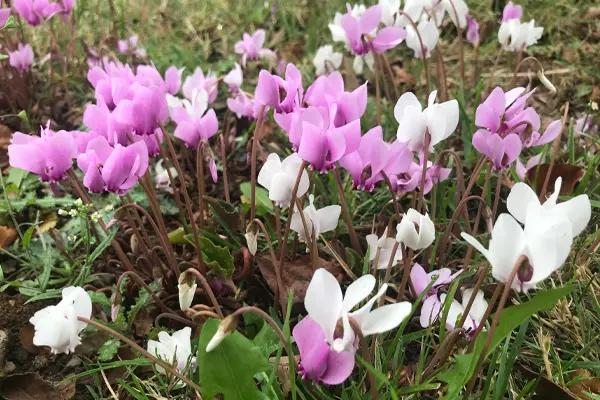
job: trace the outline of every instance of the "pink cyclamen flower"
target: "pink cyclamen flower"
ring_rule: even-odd
[[[11,9],[8,7],[6,8],[0,8],[0,28],[3,28],[6,24],[7,23],[11,13]]]
[[[13,167],[23,169],[39,176],[42,181],[55,182],[63,179],[72,165],[73,160],[77,155],[77,146],[74,137],[70,132],[62,131],[55,132],[47,128],[42,128],[40,137],[24,134],[20,132],[14,132],[11,143],[8,147],[9,164]]]
[[[533,155],[524,165],[517,157],[516,164],[516,172],[518,177],[523,181],[526,179],[527,173],[529,170],[535,167],[541,163],[542,159],[542,152],[534,157]]]
[[[171,113],[171,117],[177,125],[174,134],[176,138],[182,139],[188,148],[196,149],[201,142],[207,142],[218,130],[218,121],[215,113],[213,109],[208,109],[208,94],[203,90],[194,92],[191,102],[186,99],[182,100],[169,96],[168,101],[170,105]]]
[[[240,91],[235,97],[227,99],[227,106],[230,111],[236,114],[237,118],[241,118],[244,117],[252,119],[256,118],[258,114],[255,104],[254,100],[244,93],[245,92]]]
[[[178,93],[181,87],[181,81],[182,75],[184,68],[179,69],[174,66],[170,66],[165,72],[165,77],[164,79],[167,91],[169,94],[174,95]]]
[[[462,273],[462,269],[453,274],[449,268],[441,268],[427,273],[421,265],[417,263],[415,263],[412,268],[410,274],[411,288],[415,297],[419,296],[430,285],[428,294],[432,294],[437,293],[437,290],[442,286],[448,285],[457,277]]]
[[[260,71],[257,85],[255,91],[254,100],[261,106],[267,106],[272,108],[278,113],[287,113],[291,112],[302,103],[304,90],[302,84],[302,76],[299,70],[290,62],[286,67],[285,75],[284,79],[265,70]]]
[[[333,118],[336,113],[336,106],[334,103],[329,109],[322,107],[309,107],[303,115],[301,134],[298,147],[298,155],[304,160],[311,164],[314,169],[321,172],[329,170],[345,155],[353,152],[357,149],[360,142],[361,135],[360,128],[360,120],[358,119],[339,127],[335,127],[333,123]]]
[[[474,333],[478,326],[485,322],[483,318],[488,305],[483,293],[480,289],[475,295],[475,299],[461,328],[465,330],[468,338],[472,338],[472,333]],[[442,315],[443,306],[447,298],[446,294],[439,295],[435,294],[427,297],[422,305],[420,319],[420,323],[423,328],[430,326]],[[465,311],[469,301],[473,293],[473,289],[464,289],[462,292],[462,304],[452,298],[446,319],[446,329],[451,330],[457,328],[457,325]]]
[[[127,126],[129,130],[134,132],[139,135],[147,135],[154,134],[157,129],[167,121],[168,117],[168,108],[164,93],[156,88],[134,84],[131,88],[132,94],[131,99],[122,99],[116,106],[113,115],[116,121],[120,124]]]
[[[243,34],[242,40],[237,42],[234,46],[234,51],[242,56],[241,62],[244,67],[248,60],[255,60],[259,58],[264,58],[270,60],[276,59],[275,53],[271,50],[263,47],[265,39],[265,31],[262,29],[258,29],[251,35],[247,33]]]
[[[469,15],[467,15],[467,24],[466,39],[475,47],[479,46],[480,40],[480,27],[478,22],[473,18]]]
[[[518,135],[513,133],[509,134],[504,137],[493,133],[487,130],[479,129],[474,135],[472,141],[473,145],[480,153],[485,155],[492,161],[494,169],[498,171],[508,168],[518,157],[522,149],[522,142]]]
[[[518,5],[516,5],[511,1],[509,1],[505,6],[503,11],[502,22],[506,22],[515,19],[519,20],[522,17],[523,13],[522,6]]]
[[[340,384],[348,378],[354,368],[355,361],[354,356],[356,352],[352,349],[339,352],[332,349],[332,348],[326,340],[325,334],[320,325],[309,317],[305,317],[295,326],[292,332],[295,341],[298,347],[300,355],[300,360],[298,368],[300,374],[303,378],[330,385]]]
[[[200,67],[197,67],[192,75],[187,76],[182,87],[182,93],[188,100],[192,99],[195,90],[204,90],[208,95],[208,102],[212,103],[216,100],[218,92],[218,78],[211,72],[205,75]]]
[[[241,66],[236,62],[234,68],[228,73],[227,73],[223,79],[224,83],[227,84],[230,92],[234,93],[238,92],[241,87],[243,80],[243,74]]]
[[[370,7],[359,17],[354,16],[350,8],[341,18],[341,24],[346,36],[346,43],[354,55],[363,55],[371,51],[377,54],[381,54],[401,43],[406,36],[406,31],[401,28],[392,26],[378,30],[379,24],[381,20],[381,8],[378,4]]]
[[[9,64],[16,69],[22,73],[28,70],[31,66],[33,64],[34,56],[33,50],[29,44],[25,44],[19,43],[18,49],[9,53]]]
[[[500,87],[496,87],[484,101],[477,107],[475,123],[478,127],[486,130],[503,138],[511,134],[517,134],[524,147],[539,146],[553,141],[560,133],[562,126],[559,119],[549,124],[543,134],[539,132],[541,125],[540,117],[533,107],[527,107],[527,101],[534,91],[525,92],[525,88],[519,87],[505,93]]]
[[[384,180],[383,172],[389,177],[407,171],[412,161],[412,154],[406,146],[396,141],[391,144],[385,142],[383,138],[383,133],[380,126],[376,126],[362,136],[357,150],[343,157],[340,161],[340,165],[344,168],[351,174],[354,184],[358,189],[371,191],[377,182]]]
[[[391,179],[392,186],[400,193],[408,193],[421,188],[423,164],[422,160],[418,163],[413,161],[406,172],[404,172],[397,174],[396,179]],[[423,189],[425,195],[432,190],[433,186],[447,179],[451,172],[451,168],[446,168],[428,161],[426,171],[424,188]]]
[[[98,193],[107,191],[122,195],[130,191],[145,173],[148,167],[148,150],[144,141],[138,141],[127,146],[118,145],[111,146],[103,136],[99,136],[89,141],[85,152],[80,154],[77,158],[78,165],[84,173],[84,178],[83,182],[90,192]]]
[[[47,0],[14,0],[13,5],[17,14],[27,22],[30,26],[36,26],[57,14],[61,14],[65,17],[71,13],[75,3],[75,0],[62,0],[58,2]]]

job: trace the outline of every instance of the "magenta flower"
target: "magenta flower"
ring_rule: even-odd
[[[276,75],[271,74],[265,70],[260,71],[254,97],[256,103],[273,108],[278,113],[287,113],[291,112],[297,107],[301,105],[304,91],[302,84],[302,77],[300,71],[296,68],[294,64],[290,63],[286,65],[285,80]]]
[[[60,2],[56,2],[48,0],[14,0],[13,5],[17,14],[31,26],[36,26],[57,14],[62,14],[63,16],[67,16],[71,13],[75,3],[75,0],[61,0]]]
[[[195,90],[204,90],[208,95],[208,102],[212,103],[216,100],[218,92],[218,78],[211,72],[205,75],[200,67],[197,67],[192,75],[186,77],[182,87],[182,93],[188,100],[192,100]]]
[[[243,80],[243,72],[241,66],[236,62],[234,68],[230,72],[225,75],[223,79],[224,83],[228,85],[229,91],[232,93],[237,93],[241,87]]]
[[[469,15],[467,15],[467,24],[466,39],[475,47],[479,46],[480,40],[480,27],[477,21]]]
[[[431,283],[431,287],[429,288],[428,295],[435,294],[440,286],[448,285],[457,277],[462,273],[462,269],[453,274],[449,268],[441,268],[427,273],[420,264],[415,263],[412,268],[410,274],[411,287],[413,291],[413,295],[417,298]]]
[[[8,147],[9,164],[13,167],[23,169],[39,176],[42,181],[55,182],[63,179],[67,171],[71,168],[73,160],[77,155],[77,148],[75,140],[70,132],[62,131],[54,132],[47,127],[41,129],[41,133],[40,137],[24,134],[20,132],[15,132],[12,138],[11,143]]]
[[[28,71],[32,64],[33,64],[34,56],[33,50],[29,44],[25,44],[19,43],[18,49],[9,53],[9,64],[16,69],[22,73]]]
[[[254,60],[261,58],[272,60],[276,57],[275,53],[271,50],[263,47],[265,39],[265,31],[262,29],[258,29],[251,35],[247,33],[243,34],[242,40],[237,42],[234,46],[234,51],[242,56],[241,63],[245,67],[247,60]]]
[[[525,92],[525,88],[515,88],[505,93],[500,87],[496,87],[484,101],[477,107],[475,124],[480,128],[473,137],[473,144],[478,150],[492,160],[494,167],[498,170],[506,168],[517,158],[522,148],[547,144],[556,138],[560,133],[562,126],[559,120],[551,122],[542,135],[539,131],[541,123],[540,117],[533,107],[527,107],[527,101],[533,92]]]
[[[329,108],[333,104],[337,104],[337,111],[334,120],[335,126],[340,126],[362,117],[366,109],[367,101],[367,88],[366,83],[360,86],[351,92],[345,91],[342,75],[337,70],[328,75],[321,76],[314,81],[307,89],[304,98],[304,102],[308,105],[325,107]]]
[[[523,13],[522,6],[518,5],[516,5],[511,1],[509,1],[505,6],[504,10],[503,11],[502,22],[506,22],[510,20],[515,19],[519,20],[522,17]]]
[[[80,154],[77,158],[78,165],[84,173],[84,184],[90,192],[97,193],[107,191],[123,195],[133,188],[138,181],[145,173],[148,167],[148,150],[144,141],[139,141],[127,146],[118,145],[111,146],[103,136],[99,136],[89,141],[85,152]]]
[[[157,129],[167,121],[168,117],[168,108],[164,93],[156,88],[142,86],[138,84],[134,84],[131,88],[132,95],[131,99],[122,99],[116,106],[113,112],[113,115],[117,123],[127,126],[128,130],[134,132],[139,135],[145,135],[154,134]]]
[[[513,133],[507,135],[503,137],[486,130],[480,129],[474,135],[472,141],[473,145],[480,153],[485,155],[492,161],[494,169],[499,171],[508,168],[518,157],[522,149],[522,142],[518,135]]]
[[[397,175],[396,180],[392,180],[392,184],[399,193],[406,193],[414,191],[421,188],[421,184],[423,165],[422,159],[419,163],[412,162],[407,171]],[[446,180],[450,176],[451,169],[442,167],[429,161],[428,160],[425,178],[424,194],[430,193],[434,185]]]
[[[351,374],[355,364],[354,355],[354,351],[350,350],[338,352],[332,349],[326,340],[325,334],[319,324],[309,317],[304,317],[294,328],[292,334],[300,352],[299,373],[303,378],[330,385],[340,384],[346,380]]]
[[[319,107],[319,108],[311,106],[307,108],[302,117],[302,133],[299,141],[298,150],[298,155],[304,160],[311,164],[314,169],[321,172],[329,170],[345,155],[351,153],[357,149],[359,145],[361,136],[360,127],[360,120],[358,119],[339,127],[335,127],[333,123],[333,118],[336,114],[336,105],[332,105],[330,109]]]
[[[188,148],[196,149],[201,142],[207,142],[218,130],[218,121],[215,113],[212,108],[207,111],[208,103],[208,94],[203,90],[194,92],[191,102],[186,99],[183,100],[170,96],[168,98],[172,118],[177,125],[174,134],[176,138],[182,139]]]
[[[535,167],[541,163],[542,159],[542,152],[534,157],[533,155],[524,165],[517,157],[516,163],[516,167],[515,167],[517,175],[523,182],[526,179],[527,173],[529,170]]]
[[[384,172],[388,175],[395,175],[407,171],[412,161],[412,154],[405,145],[398,142],[391,144],[386,143],[383,138],[382,130],[380,126],[376,126],[362,136],[357,150],[343,157],[340,161],[340,165],[344,168],[351,174],[354,184],[358,189],[363,190],[372,191],[376,183],[384,179],[382,172]]]
[[[396,46],[402,42],[406,36],[406,31],[401,28],[392,26],[378,30],[379,24],[381,20],[381,9],[379,4],[368,8],[360,17],[354,16],[350,8],[341,18],[341,24],[346,36],[346,43],[354,55],[363,55],[371,51],[375,53],[380,54]]]
[[[90,83],[95,89],[95,98],[98,103],[103,102],[112,111],[116,105],[121,99],[128,98],[130,94],[129,88],[135,80],[136,76],[132,70],[128,65],[124,65],[118,62],[107,62],[102,67],[98,66],[92,68],[88,71],[87,78]]]
[[[3,28],[6,24],[10,16],[11,12],[10,6],[6,8],[0,8],[0,28]]]
[[[175,66],[171,66],[166,70],[164,79],[167,91],[169,94],[174,95],[178,93],[181,87],[181,81],[183,70],[183,68],[179,69]]]

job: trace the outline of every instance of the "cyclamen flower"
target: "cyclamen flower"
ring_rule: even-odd
[[[321,268],[315,272],[307,289],[304,302],[308,316],[294,328],[293,335],[298,343],[300,354],[299,369],[304,378],[328,384],[337,384],[346,380],[353,370],[355,353],[358,345],[358,336],[354,329],[360,329],[362,337],[388,331],[398,326],[411,312],[411,303],[405,302],[385,305],[372,311],[373,304],[387,291],[387,284],[382,285],[377,294],[370,299],[359,310],[351,311],[375,289],[376,279],[371,275],[364,275],[348,286],[344,295],[335,277],[325,269]],[[336,329],[341,321],[343,332],[339,335]],[[354,326],[349,322],[354,321]]]
[[[543,33],[543,27],[536,27],[534,19],[524,24],[520,21],[522,14],[522,6],[515,6],[511,1],[504,7],[502,22],[498,34],[498,40],[506,51],[521,51],[531,45],[535,44],[541,37]]]
[[[480,27],[478,22],[473,18],[469,15],[467,15],[467,25],[466,38],[474,47],[478,47],[480,42]]]
[[[196,369],[196,358],[192,357],[191,340],[191,327],[186,327],[170,335],[164,331],[158,332],[158,341],[149,340],[147,348],[150,353],[170,364],[173,363],[178,372],[183,372],[187,369],[192,370]],[[166,372],[161,366],[155,366],[158,372],[165,374]]]
[[[134,187],[140,177],[144,175],[148,167],[148,149],[142,140],[126,146],[118,144],[112,147],[103,136],[98,136],[88,142],[85,152],[80,154],[77,158],[78,165],[84,173],[84,178],[83,182],[90,192],[97,193],[107,191],[121,195],[125,194]]]
[[[411,288],[415,297],[417,297],[426,290],[429,285],[431,285],[427,294],[432,295],[437,293],[437,289],[441,286],[449,285],[456,277],[462,273],[462,269],[453,274],[449,268],[441,268],[427,273],[420,264],[415,263],[410,272],[410,276]]]
[[[204,90],[194,91],[190,102],[186,99],[181,100],[172,96],[166,97],[171,110],[171,117],[177,125],[174,133],[175,137],[183,140],[186,146],[193,149],[197,149],[201,142],[206,142],[218,132],[218,121],[215,113],[213,109],[207,109],[208,105],[208,95]]]
[[[386,143],[383,139],[383,134],[380,126],[376,126],[362,136],[357,150],[344,156],[340,161],[340,165],[344,168],[351,174],[354,184],[358,189],[371,191],[378,182],[384,180],[383,173],[385,173],[392,181],[396,175],[408,171],[412,161],[412,154],[404,144],[396,141],[391,144]]]
[[[302,84],[302,77],[300,71],[290,62],[286,67],[284,79],[265,70],[260,71],[254,97],[255,102],[262,106],[267,106],[272,108],[278,113],[288,113],[292,111],[301,104],[304,91]]]
[[[397,248],[392,260],[393,249],[397,242],[394,237],[387,237],[387,227],[380,238],[375,234],[370,234],[365,237],[369,247],[369,261],[374,262],[374,267],[378,269],[386,269],[391,260],[391,267],[394,267],[402,258],[402,253],[399,248]]]
[[[435,238],[435,227],[432,221],[429,217],[427,213],[423,215],[411,208],[404,215],[396,228],[396,240],[413,250],[420,250],[429,247],[433,242]]]
[[[235,97],[227,99],[227,107],[231,112],[235,113],[238,118],[244,117],[254,119],[258,116],[258,111],[255,103],[253,99],[249,97],[243,91],[239,91]]]
[[[171,167],[167,170],[163,165],[164,160],[162,159],[156,163],[155,168],[155,185],[156,189],[164,191],[172,194],[173,190],[171,186],[170,176],[174,179],[179,175],[175,167]]]
[[[14,8],[17,14],[31,26],[36,26],[55,15],[60,13],[65,16],[71,13],[74,5],[74,0],[61,0],[60,2],[56,2],[48,0],[14,0],[13,3]]]
[[[229,73],[224,76],[223,80],[228,86],[230,92],[234,93],[238,92],[241,87],[243,80],[243,73],[241,68],[239,64],[236,62],[234,67]]]
[[[182,89],[183,94],[188,100],[192,100],[195,92],[204,90],[208,95],[208,103],[212,103],[216,100],[218,92],[218,79],[211,71],[205,76],[201,68],[197,67],[192,75],[187,76],[183,84]]]
[[[381,22],[386,26],[395,25],[397,16],[400,10],[400,0],[379,0],[379,6],[381,10]]]
[[[295,152],[281,161],[277,153],[270,153],[257,178],[258,183],[267,189],[269,193],[269,198],[277,205],[281,207],[289,207],[290,205],[292,194],[302,162],[299,156]],[[308,191],[310,182],[307,171],[303,169],[296,194],[298,199]]]
[[[313,64],[315,68],[317,75],[322,75],[329,72],[336,70],[341,66],[343,55],[338,52],[334,52],[332,45],[324,45],[326,46],[319,47],[313,59]]]
[[[242,40],[237,42],[234,46],[235,53],[242,55],[241,63],[245,68],[247,60],[255,60],[261,58],[271,61],[275,59],[276,57],[275,53],[271,50],[263,47],[265,39],[265,31],[262,29],[258,29],[251,35],[247,33],[243,34]]]
[[[146,56],[146,51],[144,47],[139,46],[139,36],[135,34],[130,36],[130,37],[126,39],[122,39],[118,41],[117,46],[119,53],[124,54],[130,54],[128,53],[134,54],[137,58],[142,58]]]
[[[442,306],[446,301],[447,295],[442,293],[439,297],[436,295],[428,297],[423,303],[420,318],[420,323],[423,328],[430,326],[442,315]],[[464,322],[462,328],[471,334],[483,321],[483,317],[488,306],[488,304],[484,297],[484,293],[479,290]],[[450,330],[455,329],[465,311],[474,289],[464,289],[462,295],[462,304],[452,298],[446,319],[446,328]]]
[[[297,233],[300,241],[307,242],[307,238],[308,236],[311,240],[316,239],[322,234],[334,230],[337,226],[342,208],[338,205],[332,205],[318,209],[314,206],[314,195],[309,195],[309,205],[302,211],[304,215],[304,219],[306,223],[306,228],[309,232],[305,231],[300,211],[296,210],[292,216],[290,228]]]
[[[406,33],[403,28],[395,27],[388,27],[378,30],[378,26],[381,20],[381,9],[379,4],[368,8],[360,17],[353,16],[350,10],[341,17],[341,25],[345,32],[347,45],[354,55],[363,55],[371,51],[377,54],[381,54],[399,44],[404,40]]]
[[[489,244],[487,249],[473,237],[464,232],[460,236],[485,256],[492,268],[492,276],[500,282],[507,283],[518,259],[522,256],[526,257],[512,282],[512,288],[518,291],[527,291],[548,277],[564,263],[569,254],[572,241],[573,230],[571,222],[566,216],[533,203],[528,203],[525,215],[524,228],[509,214],[501,214],[494,225]]]
[[[469,12],[468,7],[464,0],[406,0],[403,11],[409,17],[414,21],[417,21],[425,15],[433,19],[438,27],[442,24],[444,18],[447,12],[454,25],[464,29],[467,23],[466,19]],[[405,16],[399,16],[398,23],[402,26],[408,26],[409,22]]]
[[[12,138],[11,143],[8,147],[9,164],[13,167],[23,169],[39,176],[42,181],[49,182],[54,182],[62,180],[65,176],[67,172],[72,166],[73,160],[77,155],[77,148],[75,140],[73,136],[70,132],[62,131],[54,132],[47,127],[41,129],[41,133],[40,137],[24,134],[20,132],[15,132]]]
[[[459,118],[459,112],[458,103],[455,99],[441,103],[434,103],[438,92],[434,91],[429,95],[428,106],[424,110],[414,94],[410,92],[404,93],[398,100],[394,108],[394,115],[399,124],[398,128],[397,137],[400,142],[406,143],[412,151],[433,151],[434,146],[451,135],[457,127]],[[429,147],[424,150],[426,133],[430,135]]]
[[[423,160],[418,163],[412,161],[407,171],[399,174],[393,179],[391,180],[392,186],[398,193],[408,193],[417,190],[421,190],[422,182]],[[446,168],[428,161],[423,188],[423,193],[426,194],[432,190],[433,186],[447,179],[451,172],[451,168]]]
[[[374,57],[372,53],[368,53],[364,55],[358,55],[354,57],[353,64],[353,69],[356,74],[359,75],[363,74],[364,68],[365,63],[367,68],[372,71],[374,70]]]
[[[167,121],[168,117],[168,109],[164,94],[165,93],[155,88],[134,84],[131,88],[132,94],[131,99],[122,99],[116,106],[113,115],[116,122],[125,126],[131,131],[139,135],[145,135],[154,134],[157,129]]]
[[[79,287],[67,287],[62,290],[62,300],[56,305],[48,306],[38,311],[30,318],[29,322],[34,325],[35,332],[33,339],[33,344],[37,346],[49,346],[52,353],[55,354],[63,353],[68,354],[73,351],[81,342],[80,333],[88,325],[78,320],[78,317],[89,319],[92,313],[92,305],[91,298],[83,288]]]
[[[429,58],[433,49],[436,47],[439,39],[439,30],[436,25],[435,21],[424,16],[419,22],[417,26],[417,30],[410,24],[406,26],[406,45],[413,50],[415,58]]]
[[[539,146],[553,141],[561,132],[562,125],[559,120],[554,121],[549,124],[543,134],[539,134],[540,124],[540,117],[532,107],[527,107],[527,101],[533,92],[525,93],[525,89],[520,87],[511,90],[505,93],[500,87],[496,87],[484,101],[477,107],[475,122],[480,129],[473,135],[473,144],[476,149],[491,159],[496,170],[501,170],[510,166],[517,158],[523,147]]]
[[[558,177],[555,182],[554,192],[547,198],[543,204],[539,201],[538,197],[530,186],[522,182],[516,183],[512,188],[507,199],[507,209],[514,218],[521,223],[526,223],[529,211],[531,213],[530,204],[537,208],[543,208],[546,212],[555,213],[566,218],[570,222],[572,229],[572,237],[579,235],[586,227],[591,217],[591,204],[587,194],[579,195],[559,204],[557,202],[562,182],[562,178]]]
[[[4,27],[8,21],[9,18],[11,14],[11,10],[10,7],[5,7],[7,8],[0,8],[0,29]]]
[[[19,43],[17,50],[10,52],[8,52],[9,56],[9,64],[16,69],[22,73],[23,73],[30,69],[31,65],[33,64],[34,56],[33,50],[29,44],[25,44]]]
[[[168,94],[174,95],[178,93],[181,87],[181,81],[182,75],[184,68],[179,69],[174,66],[170,66],[165,72],[165,83]]]
[[[523,182],[526,179],[528,171],[537,166],[541,163],[543,153],[541,153],[532,157],[524,164],[517,158],[515,167],[517,175]]]

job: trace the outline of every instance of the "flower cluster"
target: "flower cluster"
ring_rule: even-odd
[[[534,19],[527,22],[521,22],[523,11],[521,5],[516,5],[509,1],[506,5],[503,11],[502,22],[498,34],[498,40],[505,50],[514,52],[524,50],[529,46],[537,43],[543,33],[543,27],[536,27]]]
[[[527,106],[527,102],[534,91],[527,92],[525,88],[519,87],[505,93],[501,87],[496,87],[484,101],[477,107],[475,123],[479,128],[472,138],[473,146],[481,153],[488,157],[496,170],[503,170],[507,168],[517,159],[523,148],[547,144],[556,138],[561,133],[562,125],[559,120],[551,122],[546,128],[543,134],[540,133],[541,123],[540,117],[533,107]]]

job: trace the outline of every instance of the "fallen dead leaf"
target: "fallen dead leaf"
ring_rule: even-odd
[[[73,397],[64,397],[59,390],[50,383],[44,380],[38,374],[29,373],[27,374],[13,375],[6,378],[0,383],[0,395],[6,400],[67,400]]]
[[[600,394],[600,378],[594,376],[590,371],[583,369],[576,369],[571,375],[571,379],[576,380],[574,384],[570,385],[569,388],[575,395],[583,399],[588,399],[587,392],[596,394]]]
[[[33,325],[29,324],[25,324],[20,330],[20,343],[22,348],[31,354],[35,354],[39,352],[39,348],[33,344],[34,330]]]
[[[560,194],[565,195],[571,194],[574,190],[576,185],[581,179],[585,173],[584,169],[578,166],[569,164],[555,164],[552,169],[547,189],[548,194],[553,192],[554,183],[558,177],[562,177],[562,184]],[[542,189],[546,176],[548,172],[549,164],[541,164],[527,171],[527,177],[529,181],[535,182],[536,193],[540,193]]]
[[[303,255],[295,260],[286,262],[282,274],[283,293],[279,293],[284,305],[287,300],[286,292],[292,291],[294,296],[293,299],[293,304],[301,303],[304,299],[306,290],[314,272],[309,255]],[[277,284],[272,262],[270,258],[262,256],[255,258],[261,273],[271,290],[275,293]],[[344,271],[338,264],[319,258],[318,263],[319,267],[322,267],[331,272],[340,282],[344,276]]]
[[[0,226],[0,248],[7,248],[15,240],[17,235],[16,230],[12,227],[4,226]]]

